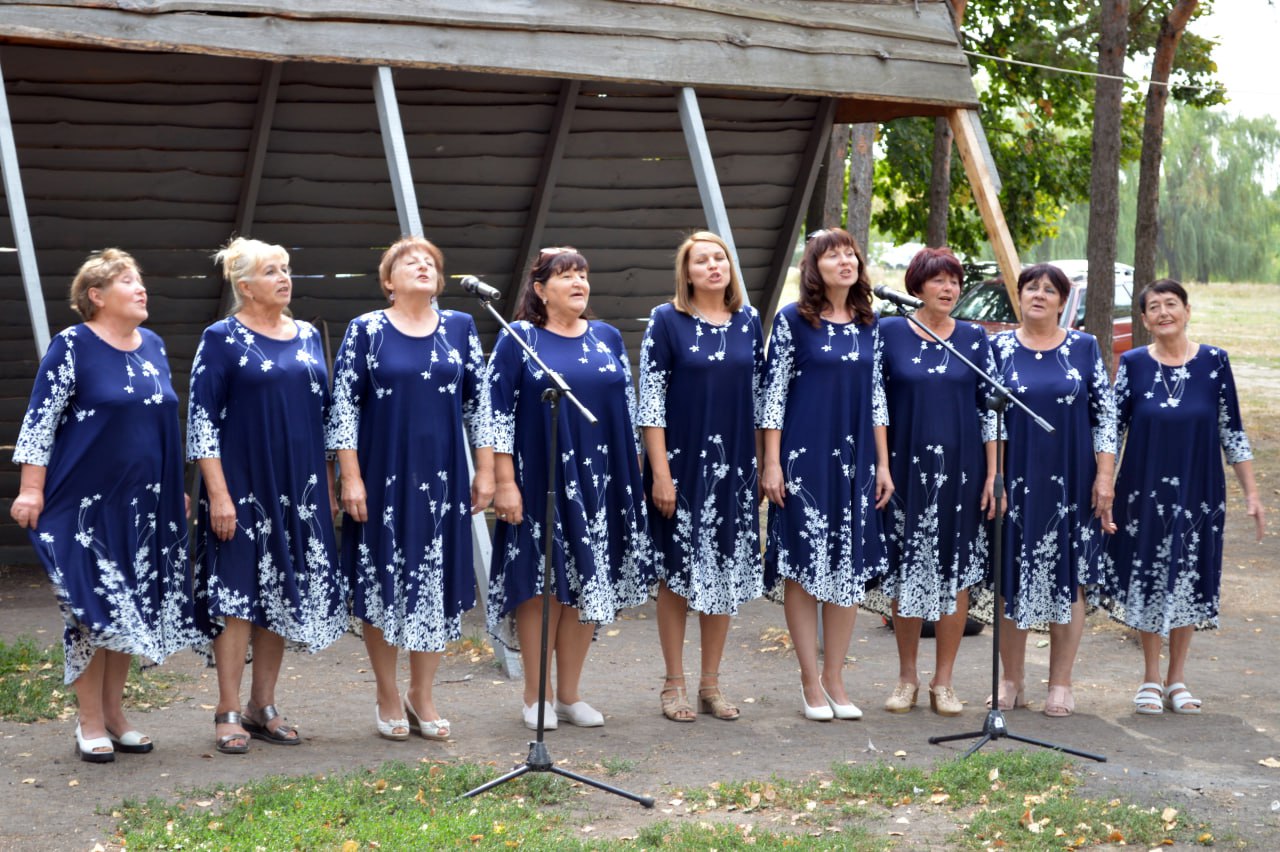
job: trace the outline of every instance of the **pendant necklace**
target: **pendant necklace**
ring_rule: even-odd
[[[1184,388],[1187,374],[1185,368],[1191,357],[1190,341],[1186,342],[1182,364],[1176,368],[1169,367],[1175,377],[1172,389],[1165,377],[1165,366],[1160,360],[1156,358],[1159,378],[1166,392],[1168,400],[1167,407],[1176,408],[1180,402],[1181,392]]]

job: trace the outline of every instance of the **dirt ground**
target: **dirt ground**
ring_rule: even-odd
[[[878,709],[897,678],[893,635],[868,613],[859,616],[846,683],[867,715],[859,722],[814,723],[802,719],[795,657],[778,644],[784,622],[780,606],[755,601],[734,622],[721,675],[726,691],[743,709],[741,720],[727,724],[702,715],[694,725],[664,721],[658,710],[662,669],[652,603],[601,631],[588,662],[583,695],[607,715],[603,729],[564,728],[546,735],[551,757],[571,769],[658,799],[652,812],[604,792],[584,790],[578,807],[599,836],[630,836],[650,821],[688,819],[681,792],[715,782],[782,777],[796,780],[828,771],[834,762],[896,761],[923,766],[960,754],[969,743],[929,745],[929,736],[981,729],[990,682],[991,631],[963,640],[955,686],[968,708],[958,720],[937,717],[924,706],[902,716]],[[120,755],[113,764],[92,766],[74,759],[72,722],[0,723],[0,850],[88,850],[110,843],[117,804],[270,775],[332,772],[426,758],[489,763],[503,770],[524,760],[530,735],[519,722],[520,689],[493,664],[451,655],[438,672],[437,704],[454,723],[454,739],[447,743],[381,741],[372,726],[373,682],[360,642],[349,635],[319,655],[288,655],[277,702],[303,732],[304,745],[285,749],[256,741],[247,757],[220,756],[213,751],[214,677],[193,654],[183,654],[166,665],[191,676],[182,700],[166,709],[132,716],[159,744],[150,756]],[[1235,494],[1227,531],[1222,629],[1195,637],[1189,669],[1192,688],[1206,702],[1203,716],[1136,717],[1131,701],[1142,671],[1135,639],[1100,616],[1090,619],[1076,669],[1077,715],[1060,721],[1042,716],[1044,684],[1029,684],[1033,707],[1006,713],[1010,731],[1104,754],[1107,763],[1082,762],[1086,796],[1175,805],[1189,818],[1209,819],[1221,845],[1280,849],[1280,770],[1258,762],[1280,756],[1280,686],[1274,661],[1280,614],[1280,544],[1274,531],[1254,545]],[[0,569],[0,639],[29,635],[56,642],[61,623],[40,571]],[[907,807],[884,826],[887,848],[939,849],[952,824]],[[1033,635],[1027,658],[1032,677],[1047,675],[1048,650]],[[1280,528],[1277,489],[1262,479],[1273,530]],[[696,621],[690,622],[688,669],[696,671]],[[1005,738],[985,748],[1032,748]],[[924,640],[921,665],[930,666],[933,643]],[[603,763],[630,768],[607,777]],[[473,619],[466,630],[479,636],[482,626]]]

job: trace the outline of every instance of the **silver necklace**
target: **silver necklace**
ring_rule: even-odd
[[[1168,401],[1167,406],[1175,409],[1179,404],[1182,391],[1185,385],[1186,375],[1185,368],[1191,357],[1191,350],[1190,341],[1186,341],[1182,364],[1175,368],[1170,368],[1174,375],[1174,383],[1171,389],[1165,375],[1165,365],[1159,359],[1155,359],[1157,362],[1158,374],[1162,385],[1166,391]]]
[[[696,317],[708,325],[718,328],[726,325],[732,320],[732,314],[724,321],[719,323],[713,322],[700,312],[694,305],[690,304],[690,309]]]

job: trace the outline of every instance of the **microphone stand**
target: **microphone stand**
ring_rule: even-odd
[[[569,400],[589,423],[594,425],[599,421],[572,393],[562,376],[548,366],[537,353],[510,325],[492,305],[488,294],[476,293],[485,309],[551,380],[554,386],[545,390],[540,398],[550,406],[550,421],[548,463],[548,485],[545,525],[542,582],[542,605],[536,738],[529,743],[529,752],[524,762],[505,774],[464,793],[461,798],[473,797],[530,772],[552,773],[631,800],[651,809],[655,803],[652,797],[632,793],[555,765],[545,744],[546,683],[548,675],[548,651],[550,608],[554,585],[553,548],[556,487],[558,414],[561,398]]]
[[[1000,641],[1001,623],[1004,617],[1002,594],[1002,574],[1004,470],[1003,453],[996,453],[996,474],[993,485],[995,505],[991,559],[995,600],[993,620],[991,679],[991,704],[981,730],[927,738],[930,744],[977,738],[976,742],[962,755],[962,759],[970,756],[989,742],[1004,738],[1059,751],[1100,762],[1107,762],[1105,756],[1015,733],[1009,730],[999,701]],[[1038,426],[1051,433],[1055,431],[1049,423],[1012,395],[1011,391],[963,355],[948,341],[943,339],[915,317],[914,312],[902,315],[976,373],[993,390],[986,402],[988,409],[996,413],[996,435],[999,442],[1003,429],[1003,417],[1008,404],[1013,403],[1031,418]]]

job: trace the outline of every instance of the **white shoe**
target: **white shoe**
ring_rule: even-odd
[[[523,706],[522,716],[525,726],[531,730],[537,730],[538,724],[538,704]],[[550,702],[544,702],[544,730],[556,730],[558,726],[556,711]]]
[[[604,716],[584,701],[579,701],[569,705],[564,704],[557,700],[554,708],[556,717],[579,727],[599,727],[604,725]]]
[[[806,719],[814,721],[830,721],[835,717],[835,713],[830,705],[824,701],[821,705],[814,707],[807,704],[807,700],[802,687],[802,701],[804,715]]]
[[[820,681],[820,688],[827,703],[833,714],[836,719],[849,720],[857,720],[862,718],[863,714],[861,710],[856,705],[851,702],[847,704],[842,704],[835,702]]]

